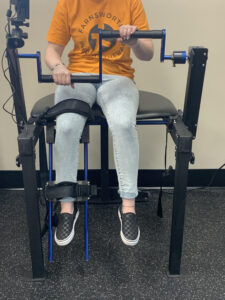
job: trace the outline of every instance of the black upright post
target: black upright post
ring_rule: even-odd
[[[39,140],[39,156],[40,174],[40,179],[41,187],[44,188],[49,178],[48,169],[48,164],[47,159],[46,148],[45,137],[44,128],[43,128],[40,135]]]
[[[27,218],[28,228],[30,247],[31,260],[32,264],[32,277],[35,279],[40,279],[45,276],[44,263],[42,246],[41,229],[40,223],[39,202],[39,198],[37,184],[37,178],[35,166],[35,145],[36,141],[34,138],[36,135],[35,130],[37,129],[35,125],[25,125],[26,127],[18,137],[19,153],[22,165],[25,199]]]
[[[109,201],[109,164],[108,145],[108,126],[106,122],[101,122],[101,167],[101,197],[103,201]]]
[[[201,47],[193,47],[189,49],[189,66],[183,114],[182,119],[178,118],[173,125],[171,132],[172,137],[176,145],[176,166],[174,188],[172,221],[169,266],[169,273],[172,275],[179,275],[181,262],[185,213],[186,193],[188,182],[188,166],[192,155],[191,151],[193,138],[195,138],[196,134],[203,86],[206,66],[208,55],[208,49]]]
[[[27,34],[22,31],[21,26],[28,26],[30,23],[25,23],[25,19],[29,17],[29,5],[21,4],[20,7],[14,3],[10,3],[15,5],[15,15],[11,16],[11,11],[7,12],[9,30],[7,36],[7,47],[6,52],[8,63],[11,87],[12,90],[16,116],[17,127],[19,135],[18,137],[19,159],[22,164],[23,179],[28,228],[32,269],[32,275],[33,279],[42,279],[45,275],[43,253],[42,249],[41,228],[40,223],[39,200],[37,180],[37,176],[35,166],[36,155],[35,150],[35,145],[40,135],[41,135],[41,151],[44,147],[43,146],[44,139],[43,134],[43,128],[40,126],[27,124],[27,118],[21,74],[17,48],[23,47],[24,43],[23,39],[27,38]],[[41,163],[46,164],[45,160],[42,156]],[[10,25],[15,27],[11,30]]]
[[[22,164],[23,179],[24,187],[28,229],[29,237],[32,268],[32,277],[35,279],[43,278],[45,275],[43,253],[42,248],[41,231],[39,209],[39,200],[35,162],[36,157],[35,150],[35,145],[37,141],[35,137],[40,135],[41,131],[37,126],[31,125],[27,125],[27,118],[25,102],[19,61],[18,56],[18,50],[16,49],[7,47],[7,57],[9,69],[10,79],[12,85],[13,97],[15,109],[17,125],[19,135],[18,137],[19,157]],[[42,144],[40,148],[44,148]]]
[[[191,156],[192,140],[192,135],[191,133],[184,124],[182,120],[179,118],[174,122],[172,131],[170,132],[174,141],[176,145],[176,157],[175,176],[174,183],[173,206],[172,218],[171,235],[170,251],[169,266],[169,271],[170,275],[180,275],[180,270],[182,251],[183,238],[184,224],[185,211],[186,199],[186,193],[188,181],[188,168]]]
[[[204,80],[207,60],[208,56],[208,49],[200,47],[193,47],[189,49],[189,66],[185,98],[183,113],[183,120],[184,122],[192,133],[195,139],[196,133],[200,107],[201,102],[201,98]]]

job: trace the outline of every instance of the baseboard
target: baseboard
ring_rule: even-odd
[[[188,185],[189,187],[200,186],[207,186],[214,175],[216,173],[214,180],[211,185],[213,187],[225,187],[225,170],[223,169],[217,171],[216,169],[189,169]],[[163,170],[139,170],[138,185],[140,187],[159,187],[161,183]],[[13,170],[9,171],[5,170],[0,172],[0,188],[23,188],[22,171],[15,171]],[[101,170],[92,170],[94,169],[88,171],[88,177],[91,183],[97,185],[99,188],[101,185]],[[117,178],[115,170],[109,170],[108,174],[109,176],[109,184],[111,187],[115,187],[118,185]],[[174,171],[172,171],[169,176],[163,177],[163,187],[172,187],[174,179]],[[82,180],[84,177],[84,173],[81,169],[78,172],[78,180]],[[40,186],[39,172],[37,172],[38,186]]]

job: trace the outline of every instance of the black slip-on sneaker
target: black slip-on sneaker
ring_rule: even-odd
[[[58,219],[58,224],[56,229],[55,232],[54,238],[57,245],[61,246],[65,246],[69,244],[73,239],[75,232],[75,225],[77,220],[79,216],[79,209],[76,207],[74,207],[74,212],[73,214],[65,213],[60,213]]]
[[[120,235],[123,242],[125,244],[129,246],[134,246],[139,242],[140,236],[140,230],[137,224],[136,218],[136,214],[134,213],[122,213],[122,210],[121,205],[118,210],[118,215],[120,220],[121,226],[121,228]]]

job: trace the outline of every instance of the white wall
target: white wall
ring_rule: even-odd
[[[171,54],[173,50],[188,50],[188,46],[206,46],[209,50],[209,58],[207,64],[205,82],[203,91],[197,135],[193,148],[196,158],[196,162],[193,168],[216,168],[225,162],[225,127],[224,123],[225,103],[225,40],[224,36],[225,20],[225,0],[182,0],[173,0],[169,1],[161,0],[142,0],[150,21],[151,29],[161,29],[166,28],[167,34],[166,54]],[[152,62],[148,63],[135,60],[134,65],[136,69],[136,80],[138,88],[159,93],[171,99],[178,108],[183,108],[183,102],[185,91],[188,65],[178,65],[175,69],[169,61],[162,64],[159,62],[160,42],[155,40],[155,56]],[[45,38],[56,1],[37,0],[31,2],[29,38],[19,53],[35,53],[38,49],[44,54],[46,43]],[[143,126],[139,128],[140,144],[140,169],[158,169],[163,168],[163,160],[165,140],[165,127]],[[0,170],[16,170],[15,158],[18,153],[17,146],[17,129],[11,118],[1,108],[0,113]],[[28,113],[36,100],[45,95],[54,91],[54,84],[37,84],[35,61],[23,60],[21,65],[26,102]],[[99,127],[91,127],[91,143],[89,149],[89,162],[90,168],[100,168],[99,139]],[[5,14],[8,7],[8,0],[2,0],[0,12],[0,52],[1,56],[5,47],[5,37],[4,26],[6,22]],[[8,84],[0,71],[0,86],[1,90],[0,99],[1,107],[11,92]],[[169,144],[168,163],[174,164],[174,146],[170,140]],[[110,152],[110,168],[114,167],[111,147]],[[80,159],[80,169],[83,164],[83,157],[81,152]],[[44,73],[48,72],[42,59]],[[7,107],[11,110],[12,100]],[[66,55],[64,61],[66,62]]]

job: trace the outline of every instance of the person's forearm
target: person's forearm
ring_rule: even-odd
[[[51,69],[49,70],[53,70],[55,66],[57,66],[59,64],[63,64],[62,60],[61,59],[61,54],[58,50],[57,52],[53,47],[47,47],[45,55],[45,61],[46,65]]]
[[[131,47],[136,57],[141,60],[148,61],[152,59],[154,54],[154,49],[153,44],[151,40],[146,40],[138,39],[136,44],[135,45]]]
[[[64,46],[59,45],[51,43],[49,43],[46,50],[45,57],[45,62],[47,66],[51,69],[54,82],[59,85],[70,85],[74,88],[74,84],[71,84],[71,73],[66,67],[63,63],[61,59],[64,48]]]

